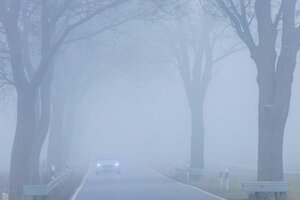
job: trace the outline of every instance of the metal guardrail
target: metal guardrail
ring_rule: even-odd
[[[203,169],[194,168],[188,167],[178,167],[174,168],[178,171],[183,172],[188,172],[193,174],[202,175],[203,175]]]
[[[243,191],[247,192],[249,195],[249,200],[250,198],[250,193],[254,193],[254,197],[255,196],[259,193],[265,193],[263,192],[270,193],[275,193],[275,198],[276,200],[280,200],[284,198],[283,197],[288,191],[288,183],[286,182],[254,182],[246,181],[248,182],[243,182],[241,185]]]
[[[242,189],[247,192],[288,192],[288,183],[286,182],[252,182],[248,181],[250,182],[243,182],[242,185]]]
[[[73,168],[62,173],[46,185],[27,185],[23,186],[23,196],[28,197],[47,197],[50,193],[52,191],[64,181],[72,174],[73,170]]]
[[[7,193],[2,193],[1,198],[1,200],[9,200],[9,197]]]
[[[202,176],[204,173],[203,169],[192,168],[190,167],[183,166],[179,167],[176,167],[175,170],[181,173],[184,173],[186,176],[186,180],[188,181],[190,180],[190,176],[193,175]]]

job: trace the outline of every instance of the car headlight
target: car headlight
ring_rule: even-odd
[[[115,167],[118,167],[119,165],[118,161],[117,163],[114,164]]]
[[[97,167],[101,167],[102,165],[99,163],[97,163]]]

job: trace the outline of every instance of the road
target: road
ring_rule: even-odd
[[[78,190],[73,200],[225,200],[193,187],[179,183],[167,178],[144,166],[131,163],[122,163],[122,173],[119,175],[95,175],[94,171],[92,168],[84,180],[82,185]]]

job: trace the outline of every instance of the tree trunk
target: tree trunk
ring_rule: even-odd
[[[29,171],[30,177],[30,183],[32,184],[36,184],[41,182],[41,178],[39,173],[40,169],[40,157],[41,151],[49,129],[49,125],[51,110],[50,112],[51,107],[51,103],[50,98],[51,97],[50,86],[48,88],[44,88],[42,87],[41,95],[41,118],[37,127],[35,138],[34,138],[32,147],[31,152],[30,173]]]
[[[30,170],[29,174],[30,178],[30,183],[33,184],[37,184],[41,182],[41,178],[39,173],[40,171],[40,156],[43,145],[48,133],[51,115],[51,85],[53,74],[54,67],[51,67],[50,71],[49,72],[43,81],[41,86],[40,89],[40,103],[39,108],[40,106],[39,116],[40,116],[37,121],[37,127],[33,141],[33,144],[31,154]]]
[[[34,142],[31,151],[30,160],[29,177],[29,183],[32,184],[36,184],[36,185],[40,183],[41,181],[39,172],[40,160],[40,153],[39,148],[36,142]]]
[[[64,143],[63,139],[64,127],[65,109],[66,105],[66,100],[62,97],[58,97],[53,102],[52,116],[50,134],[49,134],[48,155],[48,160],[47,162],[49,167],[52,165],[54,165],[57,171],[64,169],[64,161],[63,163],[61,154],[63,150]]]
[[[280,115],[280,111],[279,108],[270,107],[262,105],[259,105],[259,125],[258,158],[258,168],[257,177],[258,181],[283,181],[283,141],[285,121]]]
[[[274,50],[267,53],[261,49],[257,52],[257,56],[253,57],[256,63],[258,71],[258,77],[257,79],[259,88],[258,127],[259,134],[258,139],[258,164],[257,181],[284,181],[283,158],[283,142],[285,127],[288,116],[293,78],[293,73],[296,63],[296,56],[297,48],[285,48],[281,53],[277,61],[277,67],[276,64],[276,53]]]
[[[191,120],[191,165],[190,167],[198,169],[203,169],[204,167],[204,128],[203,107],[203,101],[198,98],[193,100],[191,100],[195,102],[190,104]]]
[[[13,145],[11,156],[10,171],[10,177],[9,190],[10,200],[20,200],[22,195],[22,191],[23,185],[29,184],[29,176],[27,172],[29,172],[29,167],[30,155],[32,144],[32,138],[34,134],[35,128],[35,105],[36,93],[28,88],[24,89],[24,88],[20,89],[20,87],[17,91],[18,98],[17,105],[17,119],[15,135]]]

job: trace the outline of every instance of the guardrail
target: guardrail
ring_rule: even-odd
[[[35,199],[41,198],[42,199],[47,199],[47,198],[51,191],[52,191],[70,176],[74,170],[72,169],[71,169],[62,173],[56,177],[46,185],[27,185],[23,186],[23,196],[26,197],[32,197]]]
[[[203,169],[199,169],[183,166],[179,167],[176,167],[175,170],[181,173],[184,173],[186,177],[187,182],[188,181],[190,180],[190,176],[193,175],[199,176],[203,176],[204,172],[203,173]]]
[[[1,200],[9,200],[9,197],[7,193],[2,193],[1,198]]]
[[[260,193],[265,193],[263,192],[270,193],[275,193],[275,198],[276,200],[280,200],[284,198],[284,196],[288,191],[288,183],[286,182],[254,182],[246,181],[248,182],[243,182],[241,185],[243,191],[247,192],[249,196],[249,199],[251,199],[251,193],[255,193],[254,194],[255,199],[259,192]]]

